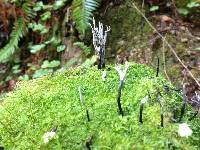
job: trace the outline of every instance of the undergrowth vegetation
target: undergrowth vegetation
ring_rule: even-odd
[[[124,117],[118,115],[117,103],[116,99],[119,80],[119,76],[113,66],[108,66],[107,71],[107,76],[105,81],[102,80],[102,72],[95,67],[88,69],[82,67],[65,71],[61,71],[54,74],[48,75],[41,78],[28,81],[23,81],[17,85],[16,90],[7,94],[0,106],[0,144],[7,149],[80,149],[86,148],[99,149],[191,149],[189,150],[198,149],[199,146],[200,118],[188,119],[192,116],[193,110],[188,106],[182,121],[188,123],[193,131],[192,135],[187,138],[178,136],[178,124],[173,120],[178,120],[182,102],[180,94],[172,90],[168,91],[163,90],[163,84],[173,88],[165,79],[160,76],[155,78],[155,72],[149,68],[143,65],[134,64],[130,64],[126,77],[122,91],[121,99],[122,107],[124,111]],[[143,124],[139,124],[139,118],[140,102],[145,96],[149,97],[147,103],[144,104],[143,117]],[[78,87],[82,88],[82,95],[88,110],[90,121],[88,121],[85,111],[85,108],[82,104],[79,98]],[[164,127],[160,127],[160,106],[158,101],[162,102],[164,110]],[[56,133],[50,140],[44,143],[44,134],[51,131]],[[158,91],[160,91],[161,95],[158,99]],[[172,112],[176,112],[174,115]]]
[[[86,30],[87,29],[92,18],[92,13],[100,6],[101,0],[51,0],[47,1],[25,0],[4,0],[0,2],[0,77],[0,93],[5,90],[1,89],[10,86],[9,82],[19,80],[27,80],[32,78],[36,78],[54,71],[59,68],[78,63],[76,59],[75,60],[67,61],[71,55],[65,55],[69,51],[73,51],[73,49],[79,49],[83,51],[81,57],[84,57],[83,61],[87,59],[85,57],[92,53],[89,46],[82,41]],[[59,61],[59,65],[49,68],[43,68],[42,64],[48,61]],[[19,65],[17,74],[12,72],[12,67],[14,67]],[[70,42],[73,46],[68,46]]]
[[[0,7],[4,12],[2,19],[3,19],[11,24],[10,18],[6,17],[12,15],[15,21],[12,31],[9,37],[10,37],[9,41],[4,47],[0,48],[0,62],[7,62],[16,51],[18,47],[20,39],[24,36],[28,29],[28,28],[35,32],[35,33],[39,33],[37,36],[38,39],[38,35],[44,36],[50,33],[48,26],[49,26],[51,20],[56,18],[56,21],[64,19],[65,23],[71,18],[76,24],[76,28],[80,34],[84,34],[88,26],[89,21],[90,21],[92,16],[92,12],[99,6],[100,1],[96,0],[73,0],[71,6],[72,4],[72,14],[73,15],[69,16],[69,7],[67,12],[63,11],[63,13],[67,13],[67,17],[65,18],[59,17],[56,13],[59,9],[62,10],[64,6],[72,2],[69,0],[59,0],[54,3],[49,2],[46,6],[42,1],[36,2],[38,1],[22,0],[23,1],[15,0],[16,1],[8,0],[10,1],[0,2]],[[29,43],[29,48],[31,49],[37,47],[37,50],[30,50],[31,53],[35,53],[41,50],[46,45],[50,43],[46,42],[38,43],[34,46],[33,43]],[[53,38],[59,38],[61,37],[56,37],[55,32],[57,31],[53,31]],[[5,8],[8,4],[12,9],[6,10]],[[59,46],[61,39],[56,46]],[[53,30],[57,30],[56,28],[56,24]],[[8,16],[7,13],[11,13]]]

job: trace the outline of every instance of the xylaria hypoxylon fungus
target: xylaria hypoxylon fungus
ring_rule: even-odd
[[[86,112],[86,114],[88,121],[90,121],[89,112],[87,107],[83,98],[81,87],[79,85],[78,89],[80,96],[80,100],[82,104],[83,105]]]
[[[102,80],[105,81],[106,79],[106,71],[103,71],[102,74]]]
[[[125,77],[127,71],[129,66],[127,61],[125,64],[125,69],[123,70],[118,66],[115,67],[115,68],[117,71],[120,77],[120,80],[118,90],[117,101],[119,114],[123,116],[124,114],[123,115],[123,110],[121,104],[121,92],[123,85]]]
[[[140,105],[140,110],[139,117],[139,121],[142,125],[143,121],[142,116],[144,105],[147,101],[148,100],[148,96],[146,96],[141,100]]]
[[[98,57],[99,61],[98,65],[98,69],[101,69],[105,67],[105,47],[107,36],[107,31],[108,33],[111,29],[110,26],[106,26],[106,30],[104,32],[103,25],[100,21],[99,23],[99,26],[96,27],[95,20],[93,17],[93,26],[90,24],[92,30],[93,38],[93,44],[95,51],[95,52]]]
[[[185,112],[186,104],[187,100],[186,91],[186,86],[185,88],[186,84],[185,82],[183,85],[183,92],[182,90],[183,96],[182,101],[181,112],[179,120],[179,122],[181,122]]]

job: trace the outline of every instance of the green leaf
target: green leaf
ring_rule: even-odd
[[[151,6],[150,11],[152,12],[158,10],[159,10],[159,6]]]
[[[20,77],[17,79],[21,80],[24,80],[25,81],[29,80],[29,76],[26,74],[22,76],[18,76]]]
[[[2,74],[6,73],[6,69],[1,69],[0,67],[0,74]]]
[[[36,53],[38,52],[46,46],[45,44],[38,44],[40,45],[35,45],[29,46],[30,52],[35,54]]]
[[[81,66],[85,68],[88,68],[95,64],[95,63],[97,59],[96,55],[92,56],[89,60],[88,58]]]
[[[20,17],[14,24],[14,26],[10,35],[10,37],[9,41],[4,47],[0,49],[0,62],[4,62],[8,61],[10,57],[14,54],[18,47],[18,44],[21,38],[22,38],[26,31],[26,27],[24,23],[22,18]]]
[[[58,37],[57,37],[53,36],[51,39],[43,43],[46,44],[47,45],[48,44],[52,44],[50,45],[57,46],[59,43],[60,45],[61,39]]]
[[[48,69],[38,69],[40,70],[35,70],[37,71],[33,74],[32,78],[38,78],[42,76],[46,75],[50,72],[49,71]]]
[[[1,87],[4,83],[5,85],[5,81],[0,81],[0,85]]]
[[[54,11],[55,10],[59,9],[64,6],[66,0],[57,0],[53,6]]]
[[[200,47],[198,47],[194,49],[197,51],[200,51]]]
[[[14,65],[12,68],[12,70],[16,70],[20,68],[20,65]]]
[[[12,72],[13,74],[17,74],[21,72],[20,65],[14,65],[12,68]]]
[[[65,45],[61,45],[57,47],[57,52],[60,52],[65,50],[66,46]]]
[[[42,10],[44,6],[42,1],[38,1],[40,2],[37,2],[34,6],[33,10],[36,11],[41,11]]]
[[[49,62],[48,60],[45,60],[42,65],[41,68],[54,68],[59,66],[60,65],[60,61],[58,60],[54,60]]]
[[[84,34],[86,29],[87,29],[89,22],[92,17],[92,13],[99,5],[99,0],[73,0],[72,5],[73,9],[72,13],[72,17],[76,24],[76,27],[80,33]]]
[[[5,80],[6,82],[12,79],[13,78],[10,74],[9,76],[7,76]]]
[[[57,46],[59,43],[60,45],[61,39],[57,37],[54,37],[50,40],[52,41],[51,44],[55,46]]]
[[[86,43],[83,42],[75,42],[73,45],[80,47],[86,54],[90,54],[91,50],[92,52],[91,48],[84,44]]]
[[[49,29],[47,28],[43,25],[39,23],[38,24],[36,23],[29,23],[28,26],[30,28],[34,31],[38,31],[42,34],[48,33]]]
[[[183,8],[179,8],[178,11],[180,14],[185,15],[185,16],[189,14],[189,11],[187,9]]]
[[[200,5],[199,3],[193,1],[187,4],[187,6],[188,8],[199,7]]]
[[[52,12],[48,11],[44,13],[40,16],[42,21],[45,21],[51,18],[51,13]]]
[[[18,65],[16,65],[12,67],[12,72],[13,74],[17,74],[21,72],[20,66]]]
[[[29,63],[26,65],[30,68],[29,69],[33,70],[37,70],[37,66],[31,63]]]

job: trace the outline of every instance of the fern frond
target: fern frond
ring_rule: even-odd
[[[9,58],[16,50],[18,48],[18,44],[21,37],[22,38],[25,32],[25,26],[22,18],[19,18],[15,23],[12,31],[10,35],[10,39],[8,43],[2,48],[0,50],[0,62],[6,62]]]
[[[76,27],[80,33],[84,34],[84,33],[88,26],[88,24],[92,16],[92,11],[94,11],[99,5],[99,0],[73,0],[72,7],[73,7],[72,16],[73,19],[76,23]]]
[[[31,7],[35,4],[31,1],[27,1],[29,2],[24,2],[26,3],[22,4],[22,9],[26,16],[25,15],[26,18],[24,19],[30,20],[30,19],[35,17],[36,15],[36,14]]]

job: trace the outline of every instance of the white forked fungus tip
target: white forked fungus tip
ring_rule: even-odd
[[[143,104],[147,102],[148,100],[148,96],[146,96],[141,100],[141,104]]]
[[[106,71],[103,71],[102,74],[102,80],[105,81],[106,79]]]
[[[48,143],[51,139],[53,139],[54,136],[55,138],[56,132],[50,131],[52,132],[47,132],[43,135],[43,139],[44,143]]]
[[[128,62],[125,62],[125,68],[123,71],[119,66],[115,66],[115,68],[118,73],[120,77],[120,79],[122,82],[125,78],[125,76],[129,66]]]

